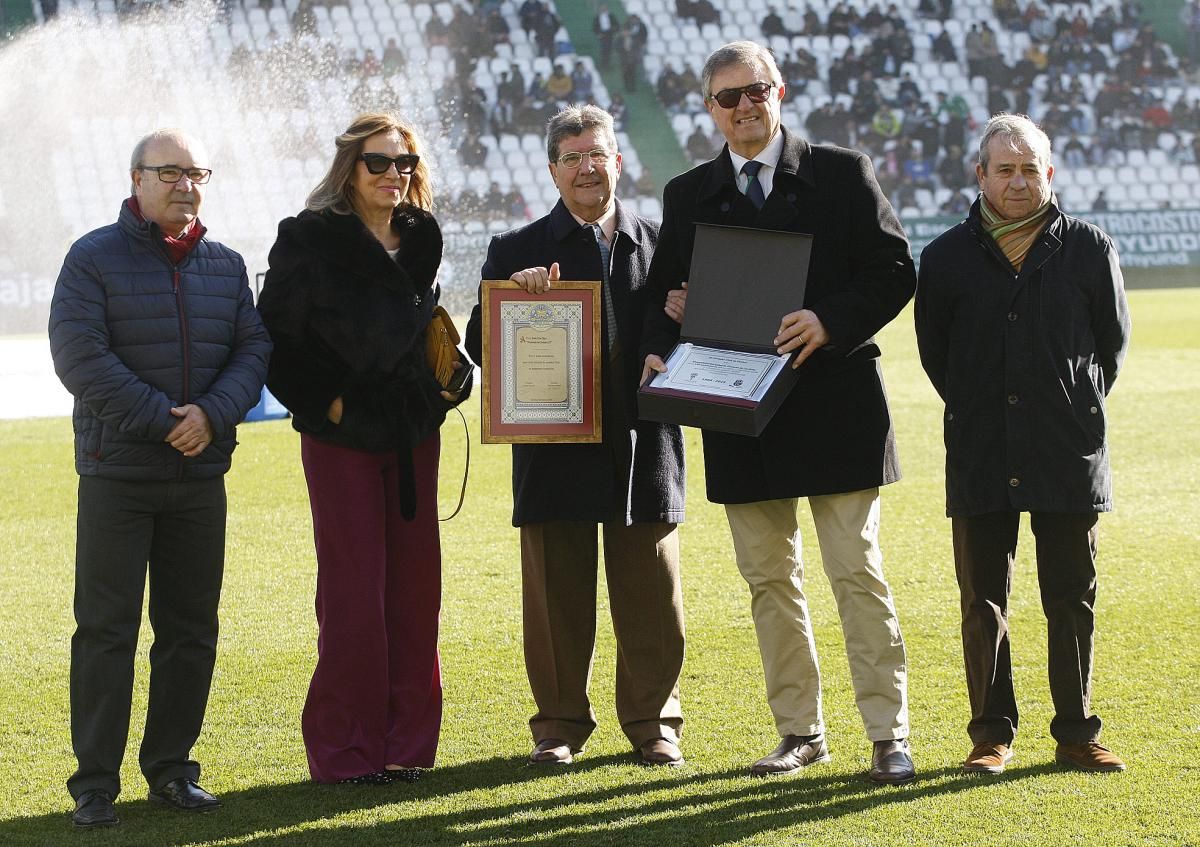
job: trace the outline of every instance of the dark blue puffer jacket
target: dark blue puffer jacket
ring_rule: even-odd
[[[144,222],[125,204],[116,223],[90,232],[71,246],[57,281],[50,312],[49,332],[55,371],[74,398],[75,463],[79,475],[129,480],[180,480],[217,478],[230,468],[236,425],[259,400],[272,344],[253,304],[243,260],[234,250],[202,238],[178,266],[172,264],[157,224]],[[169,408],[193,402],[205,412],[214,429],[214,441],[198,456],[188,459],[164,441],[176,422]]]

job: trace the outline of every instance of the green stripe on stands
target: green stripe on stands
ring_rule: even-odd
[[[31,0],[0,0],[0,38],[12,36],[25,26],[35,23],[36,19]]]
[[[577,54],[591,56],[610,95],[621,94],[627,106],[624,131],[636,149],[642,166],[650,169],[659,199],[666,181],[691,167],[679,142],[675,136],[665,111],[654,95],[653,83],[640,74],[636,92],[629,92],[624,89],[617,51],[614,47],[612,62],[607,72],[599,69],[599,42],[592,30],[592,24],[599,2],[578,2],[574,0],[566,0],[557,3],[557,12]],[[622,3],[614,1],[606,3],[613,15],[622,22],[628,17]],[[623,179],[637,179],[639,173],[625,173]]]

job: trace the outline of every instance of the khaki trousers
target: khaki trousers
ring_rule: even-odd
[[[561,521],[521,526],[524,644],[527,673],[538,712],[529,720],[535,742],[550,738],[564,740],[575,750],[581,750],[597,723],[588,695],[596,630],[598,538],[597,523]],[[658,736],[677,742],[682,728],[678,686],[684,655],[684,625],[677,525],[664,523],[602,523],[604,558],[617,651],[615,708],[623,730],[635,747]]]
[[[809,497],[823,564],[834,594],[842,624],[856,700],[869,740],[878,741],[909,736],[905,649],[891,593],[882,571],[882,558],[878,545],[879,511],[878,488],[848,493]],[[780,735],[812,735],[824,731],[818,661],[803,584],[803,563],[796,498],[726,505],[738,567],[751,589],[752,611],[764,669],[768,700]]]

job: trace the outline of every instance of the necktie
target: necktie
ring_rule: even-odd
[[[602,298],[604,304],[607,327],[606,337],[609,345],[609,358],[615,358],[617,352],[618,340],[616,315],[609,283],[611,248],[605,239],[600,224],[592,223],[588,225],[591,229],[598,246],[601,260],[603,289]]]
[[[604,236],[601,226],[597,223],[591,223],[590,226],[598,246],[601,258],[603,280],[606,285],[608,281],[610,258],[611,255],[610,248]]]
[[[761,209],[765,202],[765,196],[761,184],[757,178],[758,173],[764,163],[752,160],[746,162],[742,168],[742,173],[746,174],[748,178],[747,187],[745,193],[757,209]]]
[[[614,457],[614,467],[628,480],[632,465],[632,450],[630,438],[637,438],[632,429],[633,424],[627,413],[618,332],[617,321],[610,283],[611,248],[605,239],[599,223],[587,224],[598,245],[602,268],[602,290],[601,297],[604,309],[605,337],[608,347],[608,363],[602,368],[603,390],[603,440]]]

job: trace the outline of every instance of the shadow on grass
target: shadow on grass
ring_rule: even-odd
[[[627,783],[597,788],[579,788],[565,784],[555,795],[526,801],[491,803],[486,798],[460,797],[454,811],[457,795],[503,789],[509,792],[522,784],[561,779],[574,782],[563,769],[531,766],[522,758],[498,758],[438,769],[418,782],[375,786],[321,786],[310,782],[268,785],[222,794],[224,807],[215,813],[191,816],[152,806],[145,799],[117,801],[121,826],[89,832],[73,833],[67,812],[0,821],[0,845],[128,845],[264,844],[273,846],[394,844],[409,845],[515,844],[554,847],[633,844],[711,847],[807,822],[831,821],[897,803],[956,794],[978,787],[1042,776],[1060,770],[1051,764],[1011,768],[1001,777],[964,776],[957,767],[922,772],[916,781],[904,786],[875,786],[862,774],[821,774],[820,769],[795,776],[768,779],[750,778],[742,768],[708,773],[687,768],[654,770],[652,782],[640,775]],[[600,756],[570,766],[571,776],[616,766],[633,767],[630,756]],[[397,804],[410,804],[396,819],[370,821],[374,810]],[[418,811],[425,801],[437,810]],[[580,811],[579,805],[600,807]]]

